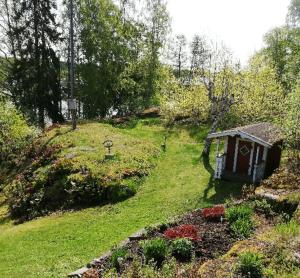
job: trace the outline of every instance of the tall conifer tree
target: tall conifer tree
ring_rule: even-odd
[[[58,26],[56,22],[55,15],[56,4],[54,0],[12,0],[11,20],[13,21],[12,26],[8,32],[8,35],[14,43],[14,47],[12,55],[15,59],[8,78],[11,90],[12,97],[17,104],[38,123],[41,128],[45,126],[45,114],[55,123],[63,120],[59,107],[61,97],[60,86],[60,62],[55,50],[55,46],[59,43],[60,36],[57,30]]]

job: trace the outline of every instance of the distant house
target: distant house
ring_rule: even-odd
[[[211,134],[208,137],[212,139],[218,139],[217,153],[216,158],[215,178],[218,179],[233,180],[257,183],[269,176],[279,167],[281,158],[283,140],[279,129],[270,123],[259,123],[257,124],[249,125]],[[220,143],[221,139],[224,141],[222,154],[220,151]]]

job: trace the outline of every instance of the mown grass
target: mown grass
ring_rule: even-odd
[[[200,163],[200,154],[203,147],[202,143],[206,133],[206,128],[193,128],[174,128],[169,134],[167,145],[167,151],[158,157],[156,161],[156,167],[144,181],[135,196],[125,201],[113,205],[109,205],[49,216],[38,219],[19,225],[15,225],[10,221],[4,221],[4,216],[0,221],[0,277],[64,277],[70,272],[84,265],[92,259],[99,256],[134,232],[148,225],[163,221],[170,217],[195,208],[222,202],[233,193],[238,193],[240,189],[240,184],[214,182],[211,176],[212,169],[209,163]],[[141,139],[147,140],[159,147],[165,134],[164,128],[158,124],[145,120],[137,123],[129,128],[119,128],[120,132]]]

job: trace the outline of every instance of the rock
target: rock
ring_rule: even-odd
[[[160,117],[160,109],[157,107],[153,107],[148,109],[147,109],[138,114],[139,117],[144,118],[151,118]]]
[[[89,269],[90,268],[84,267],[80,269],[79,269],[76,271],[69,274],[68,273],[68,277],[75,278],[81,278],[85,272],[86,273]]]
[[[139,231],[129,237],[129,240],[132,241],[138,240],[142,240],[146,239],[145,235],[146,231],[147,230],[143,229]]]

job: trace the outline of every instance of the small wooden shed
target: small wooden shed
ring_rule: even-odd
[[[275,126],[265,122],[256,124],[244,126],[220,132],[208,134],[208,138],[214,139],[218,139],[215,174],[214,177],[217,179],[233,180],[256,183],[269,176],[279,167],[281,158],[283,140],[279,129]],[[223,140],[223,151],[220,151],[220,141]]]

